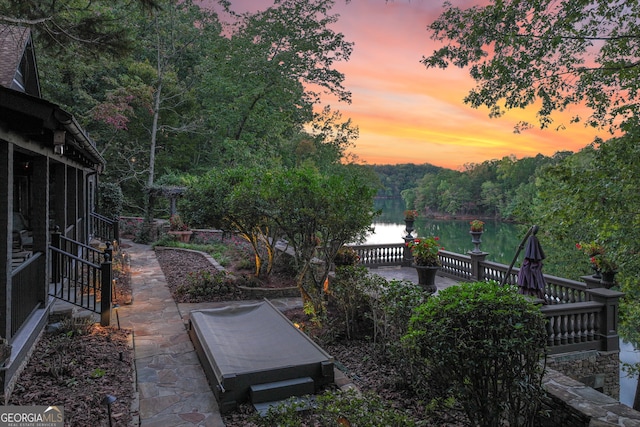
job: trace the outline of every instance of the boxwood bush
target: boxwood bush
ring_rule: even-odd
[[[546,357],[546,340],[545,319],[538,306],[511,286],[501,286],[494,282],[462,284],[444,289],[417,308],[409,324],[408,333],[402,338],[410,366],[413,389],[435,408],[456,401],[456,406],[462,409],[472,424],[486,427],[508,425],[512,427],[531,425],[540,407],[540,399],[543,393],[542,382]]]

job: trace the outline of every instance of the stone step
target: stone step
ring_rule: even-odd
[[[254,385],[250,386],[250,400],[255,404],[278,401],[286,399],[293,396],[302,396],[314,393],[315,387],[313,379],[309,377],[298,378],[274,382]]]

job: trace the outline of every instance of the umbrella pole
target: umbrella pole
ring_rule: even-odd
[[[530,227],[526,234],[518,246],[517,251],[513,259],[510,264],[506,273],[501,282],[502,287],[506,282],[520,253],[524,247],[527,240],[531,235],[536,235],[538,231],[539,227],[536,225],[532,225],[534,226]]]

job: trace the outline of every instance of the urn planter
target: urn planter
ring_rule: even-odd
[[[437,287],[435,283],[435,278],[440,266],[428,266],[412,265],[417,270],[418,276],[418,283],[427,293],[431,294],[437,292]]]
[[[468,232],[471,234],[472,238],[472,243],[474,244],[474,248],[471,253],[481,253],[482,251],[480,250],[481,238],[483,231],[474,231],[472,230]]]
[[[407,233],[407,237],[413,236],[412,235],[413,230],[414,232],[414,219],[405,218],[405,232]]]
[[[604,287],[606,288],[610,288],[615,285],[615,276],[617,272],[615,271],[602,271],[601,274],[600,284]]]

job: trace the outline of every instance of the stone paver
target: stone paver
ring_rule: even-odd
[[[373,268],[368,271],[373,274],[377,274],[388,280],[406,280],[414,283],[418,283],[418,277],[417,270],[412,267],[406,267],[393,266],[389,267],[385,267]],[[438,291],[458,284],[456,280],[436,275],[435,281]]]

